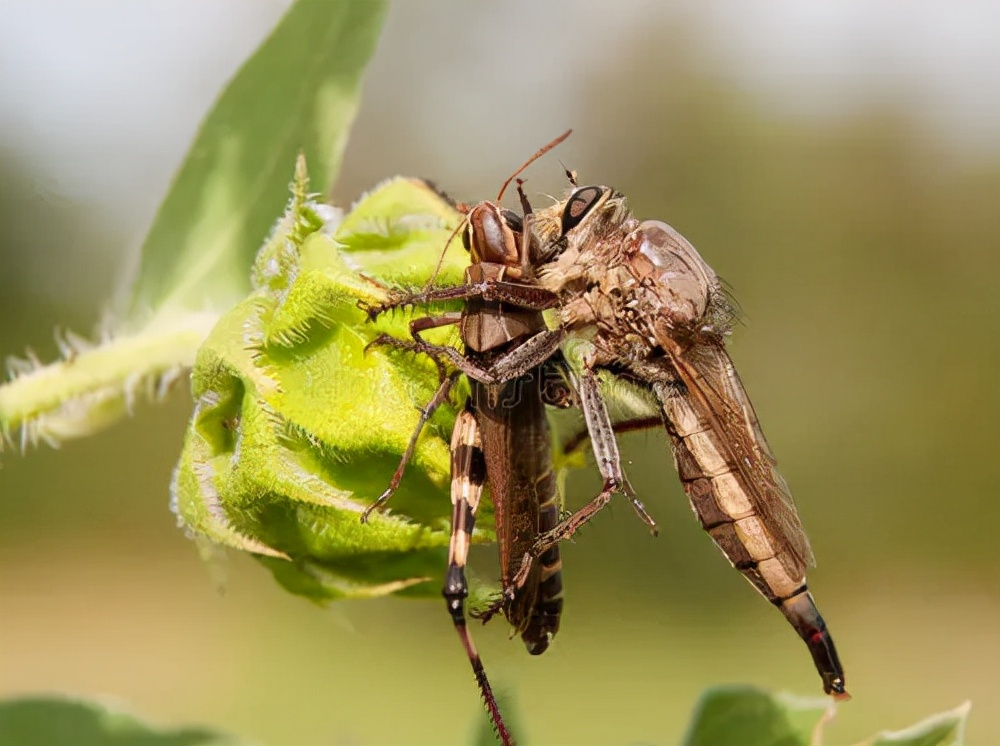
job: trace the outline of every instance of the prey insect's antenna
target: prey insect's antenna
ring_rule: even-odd
[[[512,174],[508,178],[503,184],[496,199],[497,203],[501,200],[509,184],[536,160],[567,139],[573,131],[571,128],[537,151],[519,168]]]
[[[428,293],[433,289],[436,278],[440,271],[448,248],[459,232],[465,228],[468,223],[468,209],[465,216],[452,232],[446,242],[433,271],[427,283],[424,288],[424,294]]]

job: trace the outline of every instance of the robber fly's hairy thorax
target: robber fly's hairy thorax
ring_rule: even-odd
[[[638,221],[630,212],[624,195],[607,187],[588,186],[575,189],[566,201],[534,213],[535,259],[540,285],[563,296],[562,323],[568,330],[596,327],[597,365],[611,365],[616,361],[650,359],[663,351],[659,340],[667,336],[685,348],[700,342],[721,340],[730,330],[735,318],[734,307],[714,272],[681,234],[661,220]]]

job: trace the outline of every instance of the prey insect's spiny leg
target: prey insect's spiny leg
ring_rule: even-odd
[[[540,287],[509,282],[503,280],[485,279],[480,281],[455,287],[439,288],[421,292],[398,295],[385,303],[368,307],[367,311],[372,319],[393,309],[408,306],[453,300],[467,300],[471,298],[507,303],[529,310],[545,310],[556,307],[559,303],[558,296],[551,292]]]
[[[464,571],[467,561],[475,519],[486,478],[486,466],[478,425],[472,411],[468,408],[460,412],[455,424],[451,445],[452,471],[451,497],[453,508],[448,563],[443,592],[452,621],[465,649],[496,734],[504,746],[513,745],[513,740],[504,723],[483,665],[468,628],[464,607],[464,602],[468,595],[468,586]]]
[[[417,425],[413,431],[406,449],[385,491],[369,506],[364,510],[361,516],[361,522],[366,524],[372,512],[380,511],[398,488],[407,464],[411,460],[421,433],[424,427],[437,409],[445,402],[459,375],[457,371],[444,377],[434,395],[425,407],[420,410],[420,417]]]

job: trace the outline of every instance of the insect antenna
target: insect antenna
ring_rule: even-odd
[[[561,160],[560,164],[563,168],[566,176],[570,183],[574,187],[578,187],[578,174],[576,170],[568,168]]]
[[[444,258],[450,245],[458,233],[465,228],[469,220],[468,215],[470,211],[467,206],[463,203],[455,206],[462,210],[465,214],[462,221],[454,229],[445,243],[434,269],[427,283],[424,288],[424,294],[429,293],[433,288],[437,277],[443,264]]]
[[[536,160],[567,139],[572,132],[571,128],[537,151],[513,173],[504,182],[495,201],[500,202],[509,184]],[[464,203],[457,203],[456,207],[464,213],[465,217],[452,233],[446,242],[433,272],[424,288],[425,293],[429,292],[432,288],[443,264],[444,258],[448,248],[455,237],[468,224],[468,215],[471,210],[469,206]],[[522,198],[522,207],[527,203],[526,198]]]
[[[501,201],[504,193],[511,182],[536,160],[567,139],[573,131],[570,129],[565,132],[537,151],[523,164],[513,173],[511,174],[503,184],[496,199],[497,202]]]

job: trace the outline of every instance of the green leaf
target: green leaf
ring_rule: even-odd
[[[157,214],[142,249],[141,261],[127,305],[101,329],[99,341],[93,343],[71,334],[56,335],[63,360],[44,366],[31,352],[10,364],[12,380],[0,387],[0,445],[57,444],[65,440],[98,432],[123,417],[141,395],[157,399],[194,364],[195,352],[220,315],[250,291],[250,265],[287,196],[288,169],[298,151],[310,157],[314,185],[324,191],[338,172],[343,149],[358,103],[361,75],[373,49],[384,15],[384,1],[327,0],[320,2],[299,1],[293,4],[276,28],[226,87],[206,117]]]
[[[804,746],[813,746],[823,743],[824,727],[833,717],[838,706],[828,698],[804,698],[783,694],[774,694],[747,686],[710,688],[702,696],[697,705],[687,734],[683,742],[684,746]],[[857,746],[963,746],[965,724],[971,705],[967,702],[952,710],[935,715],[901,731],[883,731]]]
[[[748,686],[710,688],[703,694],[696,707],[691,724],[683,742],[684,746],[745,746],[750,743],[756,746],[809,746],[813,730],[832,706],[828,699],[798,698],[774,694]]]
[[[374,48],[385,12],[384,1],[326,0],[319,2],[301,0],[293,4],[281,21],[222,93],[204,121],[142,247],[142,260],[128,316],[134,320],[151,308],[156,314],[209,307],[222,312],[249,291],[247,268],[285,200],[288,169],[298,152],[304,153],[310,165],[313,187],[324,192],[339,169],[343,148],[358,105],[361,75]]]
[[[308,201],[301,168],[290,207],[259,254],[253,272],[255,291],[222,317],[199,351],[191,382],[196,405],[172,488],[173,505],[183,524],[196,535],[258,555],[287,589],[318,601],[392,593],[431,594],[445,562],[451,507],[446,493],[450,466],[448,443],[455,408],[443,405],[424,430],[410,467],[390,504],[392,514],[374,515],[367,526],[360,523],[360,514],[386,487],[418,421],[419,411],[432,397],[438,383],[438,368],[425,356],[370,344],[381,332],[406,339],[409,314],[384,315],[372,324],[357,304],[386,301],[389,283],[425,280],[462,217],[422,182],[397,178],[376,189],[334,230],[321,217],[328,207]],[[439,280],[450,285],[460,282],[469,257],[455,240],[444,257]],[[484,511],[479,538],[489,538],[489,511]],[[454,328],[436,331],[438,341],[454,341]]]
[[[972,703],[966,702],[954,709],[930,717],[908,728],[898,731],[883,731],[874,736],[870,741],[865,742],[864,746],[963,746],[965,725]]]
[[[11,699],[0,703],[0,742],[7,746],[235,746],[239,742],[235,738],[202,728],[160,729],[146,724],[128,713],[101,704],[50,697]]]

